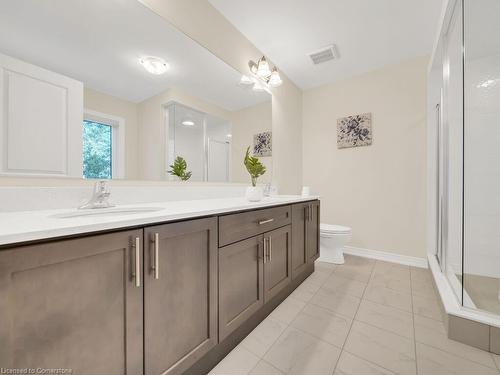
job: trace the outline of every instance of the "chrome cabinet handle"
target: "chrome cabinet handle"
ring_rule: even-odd
[[[274,220],[274,218],[269,219],[263,220],[258,222],[259,225],[261,225],[273,222]]]
[[[267,263],[267,239],[265,236],[263,239],[263,260],[264,264]]]
[[[135,271],[133,275],[135,279],[135,286],[137,287],[141,287],[141,282],[140,261],[140,238],[136,236],[135,241],[134,251],[135,259]]]
[[[159,279],[159,233],[155,233],[154,236],[154,259],[152,267],[152,269],[154,272],[154,277],[155,279]]]
[[[269,250],[268,249],[269,256],[268,261],[271,262],[272,260],[272,237],[270,237],[268,238]]]

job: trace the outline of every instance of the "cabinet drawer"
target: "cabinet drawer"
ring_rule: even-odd
[[[221,247],[280,227],[291,223],[291,206],[280,206],[277,207],[232,214],[219,217],[219,246]]]

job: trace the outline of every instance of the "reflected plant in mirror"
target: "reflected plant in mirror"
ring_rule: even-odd
[[[185,159],[180,156],[177,156],[173,164],[169,166],[171,168],[168,172],[169,174],[177,177],[182,181],[186,181],[190,179],[192,175],[192,171],[186,171],[187,167],[187,163]]]

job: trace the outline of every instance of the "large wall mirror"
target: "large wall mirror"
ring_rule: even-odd
[[[256,144],[259,155],[269,171],[261,181],[266,182],[272,179],[271,118],[271,95],[260,86],[249,87],[240,84],[241,74],[136,0],[105,1],[99,0],[55,0],[50,2],[34,0],[9,0],[0,2],[0,122],[0,174],[4,176],[26,175],[31,176],[163,180],[179,179],[168,172],[178,156],[184,159],[191,174],[189,181],[248,182],[242,162],[246,148]]]

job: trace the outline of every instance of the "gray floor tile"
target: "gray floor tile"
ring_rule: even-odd
[[[265,355],[264,359],[275,367],[286,374],[301,375],[331,375],[339,358],[341,350],[336,347],[292,327],[288,327],[278,340]]]
[[[394,290],[378,286],[369,285],[366,290],[363,298],[383,305],[400,309],[408,312],[412,312],[412,306],[411,295],[406,293],[401,293]]]
[[[290,296],[285,300],[270,314],[270,317],[285,323],[290,324],[297,315],[304,307],[306,304],[305,302]]]
[[[421,343],[417,343],[417,352],[418,374],[421,375],[498,375],[498,370],[485,366],[479,364],[451,354],[441,350]]]
[[[259,361],[259,357],[249,351],[241,346],[238,346],[230,352],[209,374],[212,375],[244,375],[249,374]]]
[[[263,321],[239,344],[253,353],[260,357],[263,357],[265,353],[274,343],[287,327],[287,324],[271,317],[268,317]]]
[[[283,375],[285,374],[274,367],[270,364],[263,360],[262,359],[250,373],[250,375]]]
[[[345,278],[334,273],[328,278],[322,286],[322,288],[330,290],[334,292],[340,292],[352,295],[356,297],[361,298],[362,297],[367,284],[350,278]]]
[[[340,357],[335,370],[334,375],[396,375],[396,374],[377,365],[367,361],[363,359],[353,355],[345,351],[343,351]]]
[[[422,316],[434,319],[440,321],[442,320],[442,315],[441,308],[437,299],[428,297],[424,297],[415,295],[412,296],[413,308],[413,313]]]
[[[352,322],[349,318],[335,314],[329,310],[315,305],[308,305],[302,310],[291,324],[292,327],[299,329],[333,345],[342,348],[348,334]]]
[[[390,275],[382,273],[378,273],[374,272],[372,275],[370,280],[368,284],[370,286],[377,286],[382,287],[406,294],[411,294],[411,287],[410,283],[409,272],[407,278],[396,278]]]
[[[395,308],[375,303],[365,299],[361,303],[357,313],[355,319],[403,336],[410,338],[414,337],[413,317],[412,313]]]
[[[343,293],[336,293],[330,290],[321,288],[314,296],[311,300],[310,303],[330,310],[334,312],[345,316],[352,319],[354,316],[361,300],[359,298]]]
[[[442,350],[468,360],[473,361],[488,367],[496,369],[496,367],[491,354],[487,352],[461,343],[453,340],[448,339],[447,334],[442,322],[432,319],[416,315],[414,316],[415,336],[416,341]]]
[[[403,375],[416,375],[416,370],[414,341],[381,329],[358,321],[354,321],[347,339],[344,350],[394,372]]]

